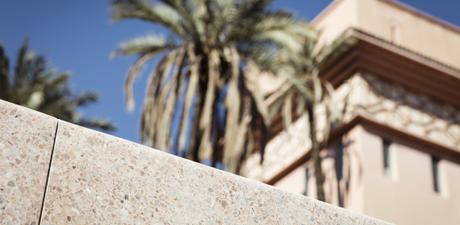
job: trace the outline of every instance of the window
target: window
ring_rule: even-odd
[[[307,196],[308,194],[309,178],[309,170],[308,165],[305,169],[305,185],[303,195]]]
[[[390,25],[390,41],[396,44],[399,44],[400,40],[400,34],[399,27],[398,25],[394,23],[395,24]]]
[[[386,139],[382,139],[383,160],[383,168],[386,175],[392,175],[393,170],[392,172],[391,157],[390,147],[392,143],[390,140]]]
[[[337,181],[338,181],[342,180],[343,176],[343,167],[344,161],[343,163],[344,151],[344,145],[342,140],[340,140],[337,144],[335,150],[335,169]]]
[[[337,183],[337,188],[338,206],[343,207],[344,207],[344,194],[341,188],[341,184],[343,183],[343,177],[344,157],[344,153],[345,147],[344,140],[340,139],[335,148],[335,168]]]
[[[441,193],[441,186],[439,171],[439,163],[440,159],[438,157],[432,156],[431,157],[431,165],[433,180],[433,188],[436,193]]]

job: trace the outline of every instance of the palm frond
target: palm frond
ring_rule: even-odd
[[[176,91],[179,78],[176,76],[180,73],[179,69],[182,67],[178,65],[181,64],[184,59],[184,49],[178,49],[178,50],[171,52],[168,57],[166,64],[166,68],[162,76],[162,80],[159,87],[157,97],[157,104],[156,108],[162,116],[162,119],[156,122],[156,128],[155,126],[156,134],[156,146],[161,149],[167,149],[169,141],[169,137],[170,129],[164,129],[170,127],[171,119],[172,121],[173,107],[175,105],[176,97]]]
[[[271,4],[272,0],[249,0],[245,1],[235,1],[237,8],[239,8],[238,17],[241,18],[259,17],[264,15],[267,13],[267,9],[270,4]]]
[[[43,89],[39,90],[37,90],[32,92],[29,96],[28,100],[26,101],[25,106],[32,109],[37,109],[39,105],[40,105],[44,102],[45,98]]]
[[[147,91],[145,96],[143,114],[142,112],[141,134],[142,140],[149,139],[152,143],[155,136],[156,126],[158,119],[158,115],[161,115],[160,111],[161,107],[157,107],[158,103],[158,99],[164,74],[167,69],[172,61],[172,55],[166,55],[161,59],[157,65],[155,70],[149,75],[149,80],[147,86]]]
[[[165,50],[169,50],[173,49],[177,47],[172,41],[168,41],[161,36],[155,35],[148,35],[146,36],[132,39],[128,41],[121,43],[117,49],[112,53],[113,56],[128,55],[139,54],[141,55],[154,52],[158,54]]]
[[[114,0],[112,3],[112,19],[116,21],[127,19],[138,19],[146,21],[160,24],[164,26],[177,34],[181,36],[186,36],[187,32],[190,32],[190,28],[187,25],[186,21],[178,11],[174,8],[167,4],[157,3],[152,5],[149,1],[145,0]]]
[[[77,95],[69,88],[69,80],[70,74],[59,72],[50,68],[45,57],[34,53],[29,50],[27,40],[25,40],[19,51],[13,77],[8,76],[8,59],[0,45],[0,98],[18,104],[40,111],[63,120],[89,127],[106,131],[113,131],[115,128],[110,121],[93,118],[84,117],[78,112],[79,108],[97,101],[97,96],[91,92],[87,92]]]
[[[78,120],[75,123],[81,126],[88,127],[88,128],[99,129],[108,132],[116,130],[116,128],[110,121],[102,119],[88,118],[82,118]]]
[[[219,76],[219,69],[220,63],[219,54],[216,50],[210,51],[209,57],[208,80],[207,89],[205,94],[205,98],[200,120],[199,129],[201,129],[203,133],[201,143],[203,147],[201,147],[200,156],[201,159],[210,159],[212,152],[212,147],[210,143],[212,126],[214,106],[214,101],[215,101],[218,82]]]
[[[264,101],[264,97],[259,87],[258,82],[258,77],[261,73],[259,69],[256,64],[252,61],[249,61],[246,67],[246,71],[243,73],[245,81],[246,86],[249,92],[254,100],[255,106],[257,110],[262,117],[264,124],[268,126],[270,123],[270,119],[268,111],[268,107]]]
[[[305,84],[305,80],[300,79],[295,75],[295,71],[292,70],[292,68],[287,67],[283,67],[285,68],[280,69],[280,73],[288,80],[292,83],[292,84],[299,92],[305,99],[313,100],[315,97],[314,92],[303,84]]]
[[[79,107],[87,106],[88,105],[96,102],[100,99],[99,98],[98,94],[97,94],[93,92],[85,92],[75,97],[74,102],[75,105]]]
[[[284,127],[287,129],[291,126],[293,119],[292,120],[293,105],[292,103],[294,99],[293,100],[294,93],[295,92],[291,91],[287,93],[286,98],[283,105],[282,110],[282,115]]]
[[[29,40],[25,39],[19,51],[16,61],[15,71],[14,78],[14,88],[19,88],[23,86],[26,82],[26,79],[29,65],[28,58],[30,59],[29,55],[31,54],[28,49],[28,41]]]
[[[192,111],[193,104],[195,95],[196,95],[199,78],[199,74],[201,58],[197,57],[194,52],[194,45],[188,45],[186,51],[187,49],[187,53],[190,63],[190,68],[189,72],[190,72],[188,81],[188,85],[185,96],[184,107],[184,115],[181,123],[184,128],[181,132],[179,140],[179,149],[184,149],[186,144],[187,130],[193,127],[193,121],[188,120],[189,117]]]
[[[124,88],[125,96],[125,100],[127,107],[128,111],[132,111],[134,108],[135,104],[133,92],[133,87],[134,81],[137,76],[142,68],[142,66],[155,56],[155,52],[151,53],[149,53],[145,54],[138,58],[131,68],[129,70],[126,77]]]
[[[181,15],[183,24],[187,29],[187,34],[194,37],[194,39],[197,39],[199,35],[198,36],[197,26],[194,22],[193,10],[194,10],[192,6],[189,1],[185,0],[158,0],[162,3],[169,6],[177,11],[177,13]]]

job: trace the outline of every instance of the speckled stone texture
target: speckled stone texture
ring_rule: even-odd
[[[304,197],[286,193],[260,183],[220,171],[143,146],[63,122],[59,122],[58,130],[41,224],[46,225],[73,224],[108,224],[112,225],[133,224],[162,224],[167,225],[217,224],[310,225],[323,225],[386,224],[383,222],[369,218]]]
[[[0,100],[0,225],[21,225],[25,224],[30,225],[38,223],[42,203],[53,144],[57,121],[55,118],[21,107]]]

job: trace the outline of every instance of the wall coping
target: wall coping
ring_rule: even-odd
[[[52,145],[51,154],[43,152],[49,160],[48,169],[46,176],[46,186],[38,196],[42,199],[42,205],[35,208],[41,212],[39,218],[24,220],[23,211],[9,211],[0,209],[0,215],[11,213],[10,217],[0,216],[0,224],[21,224],[36,221],[40,224],[205,224],[277,224],[290,225],[307,224],[311,225],[330,224],[344,225],[359,224],[388,224],[385,222],[327,204],[304,196],[287,193],[259,182],[218,170],[138,144],[52,118],[45,118],[57,123],[57,128]],[[36,139],[44,131],[33,128],[38,124],[22,123],[19,130],[13,130],[4,124],[14,122],[14,118],[26,116],[43,118],[43,114],[0,100],[0,111],[7,111],[9,120],[0,120],[0,130],[5,138],[0,138],[0,144],[5,145],[13,140],[21,140],[34,134]],[[8,174],[0,173],[1,181],[20,175],[28,177],[38,176],[33,170],[25,174],[23,169]],[[18,149],[9,145],[0,149],[1,156],[7,156]],[[1,157],[0,169],[14,163],[10,157]],[[7,202],[6,208],[22,208],[21,201]],[[19,195],[14,197],[27,200],[29,196]],[[26,188],[33,188],[35,184],[25,183]],[[0,182],[1,188],[13,188],[4,186],[4,182]],[[10,198],[13,196],[4,196],[0,193],[1,198]],[[29,147],[19,146],[25,150]],[[17,218],[14,221],[7,218]]]

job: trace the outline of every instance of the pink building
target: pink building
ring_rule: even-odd
[[[387,0],[335,0],[313,22],[315,27],[321,30],[320,44],[341,43],[340,54],[329,61],[322,71],[322,77],[332,83],[337,89],[337,97],[345,114],[345,124],[333,132],[328,147],[323,153],[323,166],[327,179],[325,187],[328,202],[348,208],[391,222],[404,225],[431,225],[435,224],[460,225],[460,28],[440,20],[397,1]],[[246,175],[291,192],[315,197],[313,170],[309,161],[310,154],[305,118],[301,117],[288,129],[279,133],[269,142],[265,163],[259,166],[257,154],[249,160],[246,167]]]

